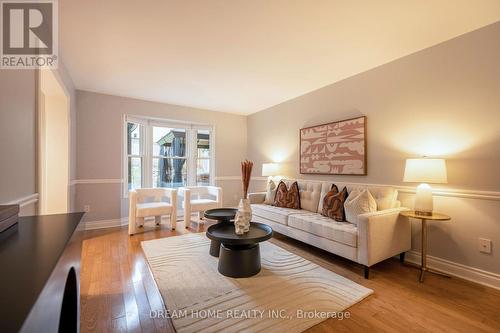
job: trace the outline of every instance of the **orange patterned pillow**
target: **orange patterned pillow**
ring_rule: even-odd
[[[323,204],[322,215],[333,219],[336,221],[345,221],[344,203],[348,195],[346,187],[339,193],[337,186],[333,184],[331,189],[325,196],[323,200]]]
[[[286,185],[283,181],[280,181],[276,190],[273,206],[282,207],[282,208],[301,209],[300,202],[300,195],[299,188],[297,182],[295,182],[290,186],[289,190]]]

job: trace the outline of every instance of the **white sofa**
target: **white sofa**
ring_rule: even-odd
[[[370,186],[333,182],[326,182],[303,180],[297,180],[300,192],[301,210],[281,208],[263,203],[267,192],[253,193],[249,194],[253,216],[253,221],[268,224],[277,232],[356,262],[363,265],[365,269],[365,277],[369,278],[369,267],[379,262],[399,254],[402,261],[404,260],[404,253],[411,249],[411,225],[409,219],[398,214],[403,210],[408,209],[400,207],[400,203],[397,199],[397,190],[391,187]],[[378,209],[376,212],[357,215],[357,224],[346,222],[339,222],[321,215],[323,199],[334,183],[338,186],[339,192],[346,185],[349,193],[355,188],[367,188],[376,200]],[[285,182],[289,186],[294,180],[288,178]]]

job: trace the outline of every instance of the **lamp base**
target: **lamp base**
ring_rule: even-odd
[[[419,211],[415,210],[415,215],[424,216],[432,216],[432,212],[423,211]]]
[[[414,209],[417,215],[426,216],[431,216],[433,209],[433,201],[432,188],[428,184],[424,183],[418,186],[416,190]]]

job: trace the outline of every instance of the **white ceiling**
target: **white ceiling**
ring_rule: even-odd
[[[246,114],[256,112],[398,58],[500,20],[500,0],[332,0],[328,1],[314,0],[147,0],[59,0],[61,54],[78,89],[227,112]]]

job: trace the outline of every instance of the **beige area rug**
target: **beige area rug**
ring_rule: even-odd
[[[329,317],[346,320],[344,310],[371,294],[372,290],[366,288],[268,242],[260,243],[262,271],[251,278],[234,279],[223,276],[217,270],[218,259],[208,255],[210,240],[203,234],[187,234],[179,236],[146,241],[141,244],[168,311],[166,315],[171,317],[177,332],[301,332],[321,322]]]

